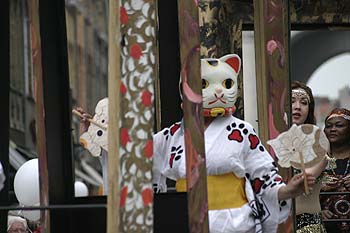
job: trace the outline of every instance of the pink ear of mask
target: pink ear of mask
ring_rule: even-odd
[[[224,61],[233,68],[238,75],[240,68],[240,59],[237,57],[230,57],[232,58],[228,58],[228,59]]]

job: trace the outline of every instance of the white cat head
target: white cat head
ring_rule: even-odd
[[[95,114],[93,120],[104,127],[104,129],[94,124],[90,124],[87,132],[83,133],[80,137],[80,142],[85,149],[89,150],[92,155],[96,157],[100,156],[102,149],[108,151],[108,98],[104,98],[98,102],[95,108]]]
[[[241,64],[241,60],[239,56],[235,54],[228,54],[218,59],[212,58],[201,59],[201,71],[202,85],[203,105],[204,115],[214,117],[219,116],[230,115],[236,110],[234,105],[236,101],[238,92],[238,83],[237,78],[240,70]]]

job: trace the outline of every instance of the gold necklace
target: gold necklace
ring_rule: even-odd
[[[350,160],[349,156],[348,156],[344,158],[339,158],[337,159],[333,157],[331,157],[327,156],[332,160],[329,160],[329,163],[333,163],[332,162],[336,164],[333,164],[333,166],[330,166],[330,168],[334,176],[340,175],[342,174],[336,174],[334,170],[337,167],[336,162],[336,160],[341,159],[341,160],[348,159],[347,161],[346,168],[345,168],[343,176],[345,176],[349,171],[350,164]]]

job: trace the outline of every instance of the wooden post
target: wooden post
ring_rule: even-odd
[[[290,98],[288,94],[290,85],[289,68],[289,28],[288,1],[283,0],[273,1],[254,1],[255,15],[254,27],[255,29],[256,67],[258,99],[259,131],[261,133],[260,137],[263,142],[276,137],[279,133],[288,129],[288,122],[284,119],[290,114]]]
[[[109,8],[108,39],[108,81],[109,111],[108,116],[109,120],[108,129],[108,185],[107,208],[107,233],[113,233],[118,232],[119,226],[119,199],[120,194],[119,181],[119,156],[120,136],[119,132],[120,108],[120,70],[120,17],[118,17],[119,9],[119,1],[109,0]]]
[[[0,104],[3,109],[3,114],[2,119],[0,123],[1,130],[0,135],[0,160],[2,164],[4,171],[5,175],[8,177],[9,173],[9,140],[10,118],[9,120],[10,112],[9,104],[10,76],[10,22],[9,24],[10,16],[10,0],[6,0],[2,2],[2,6],[0,9],[0,27],[2,30],[2,38],[0,41],[0,74],[1,78],[0,93],[1,93]],[[7,178],[5,181],[3,189],[0,192],[0,205],[4,206],[9,204],[9,199],[8,195],[9,187],[9,179]],[[0,232],[7,232],[7,211],[3,209],[0,213]]]
[[[86,48],[85,35],[86,32],[84,16],[80,13],[78,14],[77,15],[77,44],[78,52],[77,50],[78,60],[78,71],[77,75],[78,83],[78,102],[82,108],[87,110],[87,112],[92,112],[93,107],[92,106],[88,106],[87,93],[87,81],[86,60],[86,56],[85,52]]]
[[[185,133],[186,166],[187,190],[189,217],[189,226],[190,232],[209,232],[208,221],[207,187],[206,176],[205,154],[204,143],[204,133],[202,109],[202,94],[200,71],[200,40],[198,18],[198,5],[193,1],[178,0],[178,10],[179,30],[180,46],[181,70],[183,97],[183,105]]]
[[[40,205],[47,206],[49,205],[49,188],[47,160],[46,138],[45,115],[44,93],[44,89],[42,69],[42,59],[40,30],[39,9],[39,4],[38,0],[28,1],[30,28],[30,35],[33,73],[35,85],[35,108],[36,130],[36,136],[37,140],[36,148],[38,156],[39,166],[39,173],[40,201]],[[42,231],[46,233],[50,233],[50,214],[47,210],[45,211],[41,211],[41,223]]]
[[[108,226],[109,233],[118,229],[112,227],[118,227],[120,232],[152,232],[153,226],[153,201],[152,178],[153,133],[154,113],[153,103],[154,97],[154,81],[157,76],[157,54],[156,31],[156,5],[154,0],[141,0],[137,1],[129,0],[122,0],[120,6],[112,4],[110,14],[114,14],[110,20],[114,22],[116,32],[110,31],[109,41],[120,44],[120,49],[113,47],[108,56],[114,60],[109,61],[109,69],[113,69],[113,66],[120,64],[120,69],[108,74],[110,79],[122,78],[118,86],[119,81],[110,83],[109,94],[111,111],[119,109],[115,106],[120,104],[119,113],[119,120],[116,113],[110,113],[109,124],[115,124],[115,128],[109,128],[108,132],[119,130],[120,136],[116,135],[113,137],[120,137],[119,147],[114,148],[113,154],[109,154],[109,159],[117,155],[116,150],[119,150],[119,163],[115,160],[115,166],[120,166],[119,191],[120,199],[117,193],[113,203],[119,202],[119,215],[108,212],[112,216],[108,216],[109,221],[116,221],[110,217],[119,218],[119,226]],[[118,93],[120,99],[119,104],[110,98],[115,98],[112,92]],[[111,201],[108,208],[115,208],[112,203]],[[111,57],[113,53],[121,59]],[[109,141],[109,147],[113,143],[117,141]],[[110,187],[108,192],[113,192]]]
[[[43,93],[37,93],[37,104],[43,105],[38,108],[37,117],[36,121],[37,125],[37,132],[43,135],[37,135],[38,143],[44,144],[37,148],[38,153],[46,153],[46,163],[48,175],[43,172],[39,161],[40,176],[44,177],[48,176],[48,181],[49,203],[41,202],[41,205],[53,205],[65,203],[72,203],[74,199],[74,187],[72,161],[71,114],[71,108],[70,104],[67,50],[66,43],[67,45],[65,14],[65,2],[61,0],[53,0],[51,1],[39,0],[40,34],[40,41],[39,37],[31,38],[42,47],[33,47],[33,55],[41,57],[41,70],[37,70],[37,74],[42,76],[42,85]],[[50,213],[50,229],[43,232],[63,232],[71,227],[70,214],[61,214],[59,210],[51,208],[48,212]],[[39,14],[33,12],[33,18]],[[37,85],[36,91],[41,91]],[[38,58],[34,56],[33,61]],[[36,77],[39,83],[39,76]],[[41,126],[41,122],[46,123]],[[39,66],[35,68],[39,69]]]
[[[290,115],[290,97],[289,48],[289,1],[285,0],[268,0],[264,1],[258,0],[254,0],[254,26],[255,36],[256,68],[258,106],[259,132],[261,141],[266,145],[267,140],[275,138],[282,132],[289,128],[288,116]],[[279,228],[279,232],[290,232],[293,230],[292,217],[285,224],[281,224]],[[292,172],[288,169],[280,169],[280,173],[286,181],[290,176]],[[272,150],[269,152],[275,157]]]

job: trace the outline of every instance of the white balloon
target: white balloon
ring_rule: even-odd
[[[75,197],[81,197],[88,196],[88,189],[85,183],[84,183],[80,181],[76,181],[74,185],[75,193]]]
[[[40,210],[23,210],[23,217],[29,220],[30,221],[38,221],[40,218]],[[39,203],[38,203],[33,206],[39,206]]]
[[[21,166],[16,173],[14,180],[14,191],[18,201],[24,205],[28,206],[36,204],[40,202],[39,189],[39,176],[38,163],[38,159],[33,159],[28,161]]]

